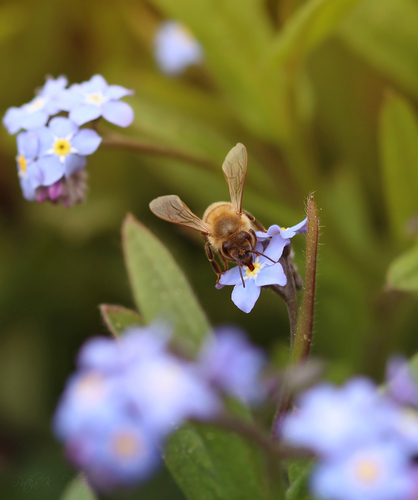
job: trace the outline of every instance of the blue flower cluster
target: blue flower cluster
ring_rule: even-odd
[[[186,360],[176,355],[170,350],[171,332],[166,325],[156,323],[148,327],[135,327],[127,330],[117,339],[99,337],[90,339],[82,348],[77,358],[77,371],[69,380],[57,408],[53,422],[55,435],[64,442],[66,451],[71,461],[86,473],[88,482],[97,489],[106,490],[138,482],[150,476],[159,465],[161,448],[168,435],[190,418],[209,420],[221,415],[223,395],[231,395],[249,402],[261,401],[265,393],[260,377],[264,364],[264,355],[250,344],[242,332],[234,328],[221,328],[203,346],[195,361]]]
[[[223,273],[215,288],[220,289],[227,285],[233,285],[234,289],[231,297],[236,306],[244,312],[249,313],[253,308],[261,293],[261,287],[271,285],[285,286],[287,282],[287,278],[279,261],[283,253],[285,246],[289,244],[292,237],[298,234],[307,232],[307,217],[302,222],[289,228],[281,228],[276,225],[271,226],[266,233],[257,230],[256,234],[258,243],[253,254],[253,268],[252,272],[247,266],[243,273],[241,268],[237,266]]]
[[[49,78],[33,100],[19,108],[13,106],[7,110],[2,123],[11,135],[21,131],[17,136],[17,163],[20,182],[24,197],[28,200],[41,202],[47,200],[69,206],[84,201],[86,190],[86,156],[95,152],[101,143],[101,137],[93,129],[79,127],[102,116],[111,123],[124,127],[129,126],[133,120],[133,109],[119,99],[134,92],[117,85],[109,85],[101,75],[95,75],[89,81],[66,88],[68,83],[65,77],[61,76],[56,79]]]
[[[412,500],[418,497],[418,468],[416,464],[418,453],[418,387],[406,361],[396,359],[389,361],[387,387],[385,394],[368,378],[353,378],[342,387],[336,387],[330,384],[321,384],[305,392],[296,402],[296,409],[286,416],[281,428],[282,439],[288,444],[313,451],[320,459],[311,476],[311,490],[316,498],[334,500]]]

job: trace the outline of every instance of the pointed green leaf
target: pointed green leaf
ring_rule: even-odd
[[[390,288],[396,289],[408,292],[414,292],[418,291],[418,243],[415,246],[395,259],[389,267],[387,275],[387,283]]]
[[[285,499],[288,500],[307,500],[311,498],[309,494],[308,483],[312,467],[312,460],[300,460],[296,461],[293,461],[289,461],[288,468],[288,472],[290,485],[286,492]]]
[[[81,474],[69,484],[64,492],[59,500],[96,500],[96,496],[85,480],[82,474]]]
[[[144,226],[131,215],[127,215],[122,228],[122,236],[125,261],[135,301],[147,324],[158,317],[164,317],[175,324],[177,338],[184,347],[195,353],[204,337],[209,332],[210,328],[208,321],[184,275],[165,246]]]
[[[394,234],[399,237],[405,236],[405,225],[410,218],[418,213],[418,123],[413,109],[405,99],[395,94],[390,94],[387,98],[382,111],[380,123],[380,132],[379,136],[384,186],[389,216]]]
[[[121,333],[128,327],[136,325],[143,325],[144,321],[138,313],[121,306],[113,305],[101,304],[100,309],[101,313],[104,320],[111,333],[116,337]]]
[[[359,56],[365,59],[414,95],[418,95],[418,66],[416,62],[418,58],[418,4],[413,0],[365,0],[347,19],[342,25],[339,33],[344,42],[357,52]]]
[[[271,55],[273,61],[282,66],[291,63],[293,64],[306,56],[334,33],[341,23],[353,10],[362,0],[311,0],[303,5],[289,20],[286,24],[283,30],[277,37],[274,43]]]

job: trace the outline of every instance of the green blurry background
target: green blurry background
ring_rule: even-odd
[[[112,1],[108,0],[3,0],[0,7],[1,116],[8,107],[28,102],[47,76],[65,74],[71,83],[83,82],[98,72],[111,82],[135,89],[135,97],[125,99],[135,107],[135,124],[122,133],[200,158],[205,166],[146,155],[100,148],[88,161],[90,191],[86,205],[71,208],[26,202],[21,195],[15,166],[16,142],[4,129],[0,136],[0,488],[8,499],[38,498],[55,500],[75,475],[50,433],[50,418],[67,376],[73,370],[75,353],[84,340],[94,334],[107,334],[97,304],[114,303],[134,308],[121,253],[120,226],[128,210],[147,225],[168,246],[184,270],[213,324],[232,322],[242,325],[256,342],[270,350],[280,363],[288,356],[288,328],[286,310],[273,294],[264,292],[250,316],[239,311],[230,300],[231,289],[214,290],[215,276],[205,257],[200,235],[154,218],[147,207],[153,197],[176,193],[200,216],[209,203],[229,198],[221,167],[225,155],[238,142],[243,142],[249,151],[249,169],[243,205],[264,224],[294,225],[303,219],[307,195],[314,190],[321,221],[317,306],[313,352],[330,363],[330,376],[339,381],[356,371],[381,378],[387,354],[397,351],[410,355],[417,349],[417,249],[413,246],[418,228],[418,131],[415,108],[418,96],[418,0],[199,0]],[[160,21],[168,18],[182,20],[203,44],[206,61],[175,79],[159,73],[153,57],[153,36]],[[183,498],[165,472],[130,498]],[[297,262],[303,274],[303,235],[293,239]],[[386,281],[388,267],[400,256],[399,260]]]

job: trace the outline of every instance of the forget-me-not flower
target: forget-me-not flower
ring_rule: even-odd
[[[155,43],[155,57],[158,65],[162,72],[171,75],[177,75],[183,72],[189,66],[201,63],[203,56],[202,47],[189,31],[185,27],[179,23],[174,21],[167,21],[161,24],[155,36],[154,45]]]
[[[36,160],[39,152],[39,139],[37,134],[31,130],[27,132],[22,132],[17,135],[17,146],[18,154],[16,158],[20,183],[24,197],[28,200],[33,201],[36,197],[36,189],[43,183],[43,177]]]
[[[254,268],[252,272],[248,266],[237,266],[223,273],[216,287],[219,289],[226,285],[233,285],[234,289],[231,297],[236,306],[244,312],[249,313],[253,308],[261,292],[261,287],[271,285],[285,286],[287,281],[282,265],[278,262],[283,252],[284,247],[291,241],[279,235],[275,235],[271,240],[264,252],[261,243],[258,243],[255,250],[264,254],[260,255],[253,254],[253,264]]]
[[[132,124],[134,116],[131,106],[120,100],[123,97],[134,94],[133,91],[118,85],[108,85],[103,76],[96,74],[89,81],[78,84],[74,84],[62,94],[59,103],[62,109],[69,112],[69,118],[79,126],[96,119],[101,116],[111,123],[122,127],[126,127]]]
[[[53,184],[64,176],[68,178],[73,174],[83,169],[86,165],[86,160],[85,156],[91,154],[96,151],[100,144],[101,138],[94,130],[88,129],[83,129],[79,130],[76,124],[69,119],[64,117],[55,117],[50,122],[48,127],[43,127],[37,130],[40,142],[40,152],[38,161],[38,165],[43,175],[43,185],[48,186]]]
[[[31,130],[45,125],[50,117],[58,113],[61,109],[58,103],[59,96],[63,91],[67,84],[67,80],[63,75],[56,79],[48,78],[45,84],[40,90],[37,95],[33,100],[19,108],[13,106],[7,110],[3,118],[3,124],[10,134],[17,133],[20,129]]]
[[[256,231],[257,240],[261,241],[274,236],[280,235],[282,238],[289,239],[293,237],[297,234],[306,233],[307,231],[308,220],[306,217],[304,220],[297,224],[291,227],[285,228],[286,227],[281,227],[277,225],[273,225],[268,228],[267,232]]]

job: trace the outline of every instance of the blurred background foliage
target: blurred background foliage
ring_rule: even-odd
[[[187,275],[212,324],[232,322],[242,325],[256,342],[272,352],[280,363],[288,356],[288,326],[285,306],[265,291],[251,314],[246,316],[231,303],[230,289],[214,290],[215,277],[205,257],[200,235],[154,218],[147,206],[153,197],[176,193],[200,216],[210,203],[229,197],[220,166],[230,148],[242,141],[249,151],[249,169],[243,203],[263,224],[293,225],[303,219],[307,195],[313,191],[320,210],[321,234],[314,354],[329,361],[331,376],[338,381],[356,371],[380,378],[387,354],[396,351],[411,355],[417,348],[418,247],[414,245],[418,229],[418,130],[416,108],[418,96],[418,0],[149,0],[69,0],[3,0],[0,6],[1,115],[11,106],[28,102],[47,76],[65,74],[71,83],[82,82],[99,72],[111,83],[135,89],[135,97],[126,99],[135,108],[135,121],[125,134],[162,146],[169,146],[201,160],[199,164],[102,148],[88,159],[90,191],[86,205],[71,208],[27,202],[22,198],[15,167],[15,138],[0,132],[0,486],[9,499],[33,498],[56,499],[74,474],[50,434],[50,417],[81,342],[93,334],[107,334],[97,304],[110,302],[134,308],[123,263],[119,227],[128,210],[141,220],[167,245]],[[204,47],[205,63],[175,78],[160,74],[153,58],[153,37],[161,20],[176,19],[187,25]],[[165,472],[141,490],[141,499],[183,498]],[[297,262],[303,274],[304,236],[294,238]]]

